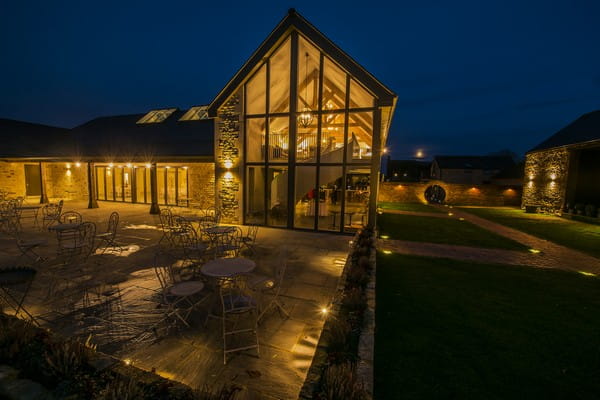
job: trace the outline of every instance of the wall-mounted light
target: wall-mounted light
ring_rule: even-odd
[[[70,169],[67,169],[66,174],[66,176],[70,177],[72,173]]]
[[[75,165],[77,168],[81,167],[81,163],[80,162],[76,162]]]
[[[229,169],[232,168],[233,164],[234,163],[230,160],[226,160],[224,163],[225,168]]]
[[[534,178],[534,175],[532,174],[529,175],[529,179],[531,182]]]
[[[132,164],[131,163],[127,163],[126,166],[127,168],[131,168],[132,166]]]
[[[556,178],[556,175],[557,174],[553,173],[550,175],[550,178],[553,182]]]
[[[224,178],[227,179],[233,179],[233,174],[231,172],[227,172],[224,174]]]
[[[382,150],[382,153],[385,154],[388,152],[388,149],[384,147]]]
[[[186,166],[181,167],[185,170],[186,170],[189,168]]]
[[[170,169],[171,167],[167,165],[168,166],[165,166],[166,169]]]
[[[66,163],[66,168],[69,169],[71,168],[71,164],[70,163]]]
[[[145,167],[149,169],[151,168],[151,164],[149,163],[148,163],[144,165],[146,166]]]
[[[115,165],[111,162],[111,164],[110,162],[108,166],[110,167],[108,168],[113,168],[114,166]]]

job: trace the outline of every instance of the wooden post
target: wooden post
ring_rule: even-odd
[[[160,214],[160,209],[158,204],[157,171],[157,166],[156,162],[151,164],[150,177],[151,197],[151,201],[150,214],[156,215]]]
[[[96,208],[100,208],[97,201],[97,197],[95,189],[95,181],[94,166],[92,162],[87,162],[87,168],[88,190],[88,208],[91,209]]]

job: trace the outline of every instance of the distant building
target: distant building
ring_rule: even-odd
[[[515,162],[512,157],[508,156],[435,156],[431,166],[431,179],[439,180],[448,183],[471,184],[475,185],[492,183],[493,177],[504,171],[515,167]]]
[[[426,161],[408,160],[393,160],[388,157],[387,164],[386,180],[397,182],[419,182],[430,179],[431,162]]]
[[[549,211],[557,211],[563,209],[574,209],[576,204],[600,206],[600,139],[600,109],[583,115],[532,149],[526,154],[524,187],[522,201],[522,206],[539,206]]]

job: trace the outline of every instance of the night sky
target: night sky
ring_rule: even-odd
[[[284,16],[292,6],[399,96],[388,144],[393,158],[410,158],[419,147],[430,157],[437,154],[476,155],[509,149],[520,155],[582,114],[600,108],[600,0],[558,2],[541,1],[401,2],[304,1],[297,3],[247,1],[239,2],[117,1],[3,1],[0,6],[0,117],[71,127],[98,116],[145,112],[153,108],[174,106],[182,108],[210,102]]]

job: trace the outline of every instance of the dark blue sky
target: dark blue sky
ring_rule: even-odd
[[[0,116],[68,127],[75,126],[97,116],[142,112],[155,107],[176,106],[181,108],[210,102],[292,6],[398,95],[398,104],[388,144],[393,158],[408,158],[420,147],[429,156],[437,154],[483,154],[507,148],[521,154],[585,112],[600,109],[600,0],[544,1],[402,2],[304,1],[293,5],[281,2],[123,1],[2,1],[0,8]]]

